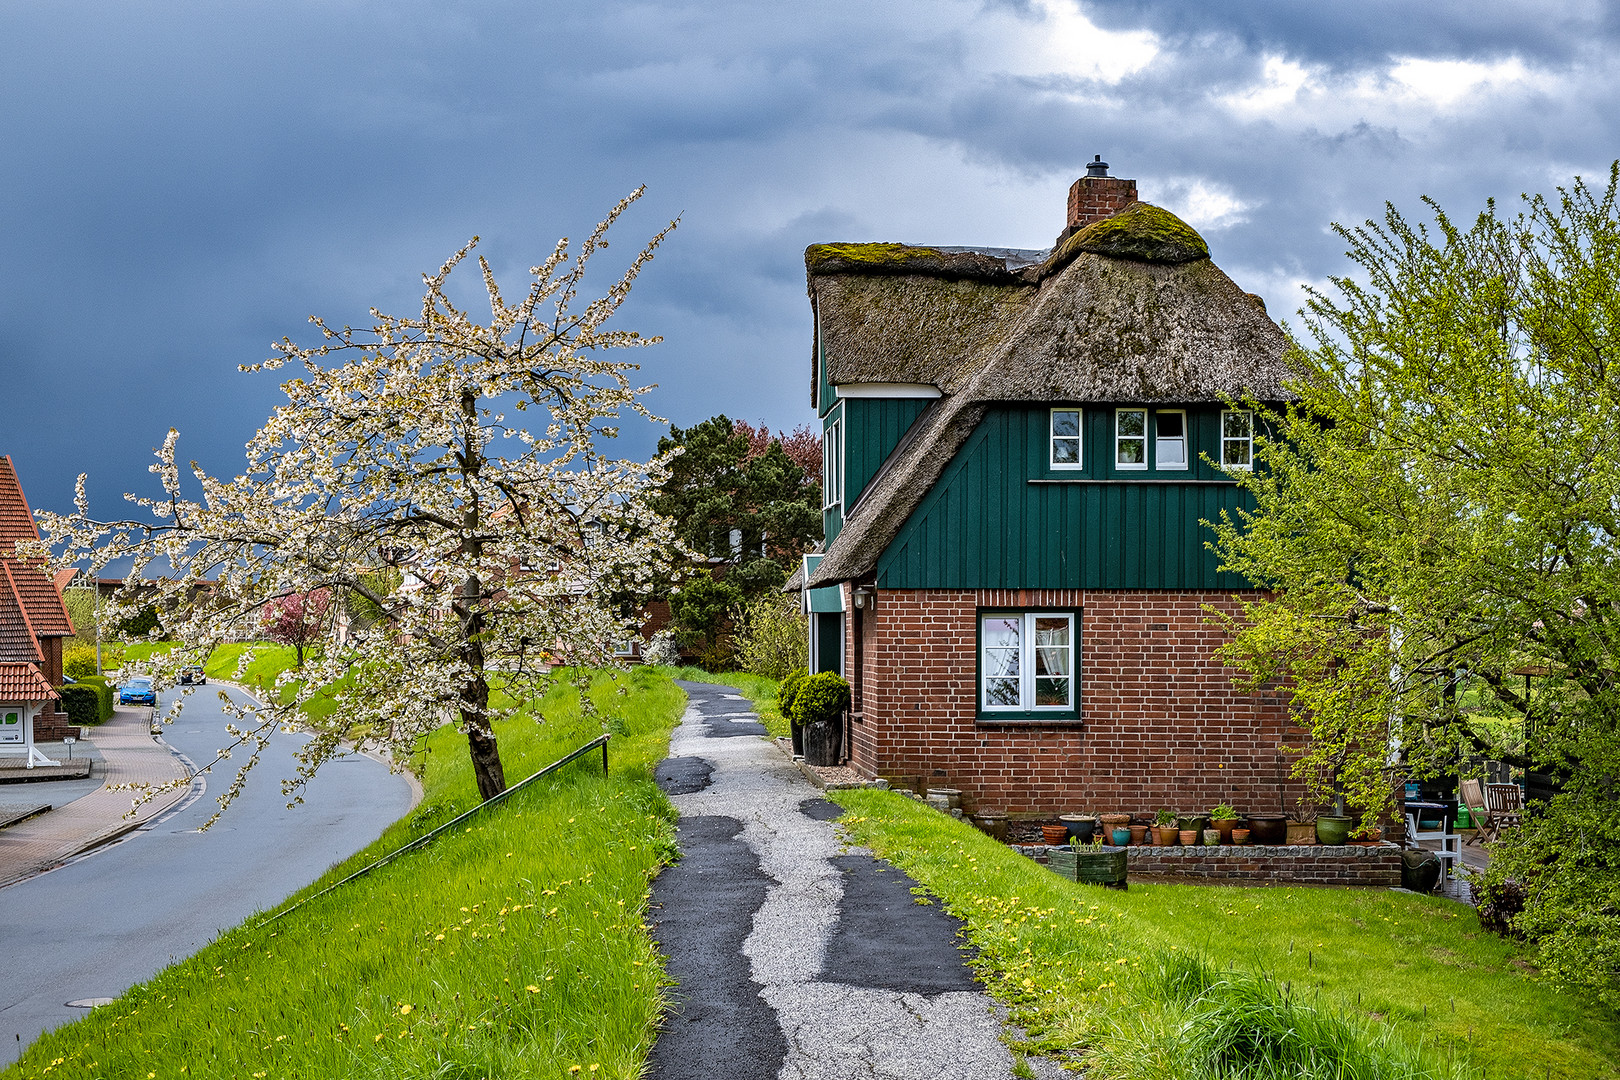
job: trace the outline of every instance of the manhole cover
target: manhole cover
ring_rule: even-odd
[[[67,1007],[84,1008],[91,1008],[111,1004],[114,999],[109,997],[95,997],[73,1000],[69,1001],[65,1003]]]

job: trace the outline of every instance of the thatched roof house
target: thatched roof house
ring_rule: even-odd
[[[939,394],[854,505],[846,509],[841,533],[811,577],[814,586],[865,574],[993,402],[1215,403],[1248,396],[1273,401],[1285,399],[1287,341],[1258,296],[1245,292],[1212,262],[1204,239],[1172,212],[1135,201],[1121,212],[1072,231],[1050,252],[917,247],[897,244],[821,244],[806,249],[806,267],[818,331],[811,397],[819,410],[821,384],[909,384],[931,388]]]
[[[863,774],[961,788],[970,805],[1030,815],[1077,809],[1140,811],[1155,805],[1277,804],[1291,782],[1279,773],[1276,745],[1291,733],[1282,703],[1237,692],[1214,654],[1207,607],[1233,608],[1233,591],[1251,587],[1206,550],[1206,521],[1248,505],[1235,477],[1252,462],[1257,417],[1240,402],[1287,399],[1288,343],[1259,298],[1241,289],[1211,261],[1205,239],[1172,212],[1137,201],[1134,181],[1110,177],[1099,159],[1071,189],[1067,225],[1050,251],[873,244],[819,244],[805,254],[815,325],[811,397],[824,426],[825,545],[794,578],[811,615],[811,669],[843,673],[853,688],[843,756]],[[1221,754],[1220,773],[1191,764]]]

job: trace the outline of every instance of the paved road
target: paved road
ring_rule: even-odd
[[[958,923],[936,907],[915,904],[909,877],[861,849],[847,849],[828,819],[839,814],[781,753],[758,736],[765,734],[745,699],[723,686],[683,683],[690,702],[657,778],[679,810],[682,861],[654,881],[654,929],[675,980],[674,1006],[652,1051],[649,1073],[654,1080],[776,1080],[918,1080],[986,1080],[1013,1075],[1014,1058],[1001,1040],[1002,1014],[975,982],[957,945]],[[1063,1075],[1050,1061],[1030,1061],[1039,1076]]]
[[[0,1042],[26,1045],[42,1032],[84,1014],[67,1001],[114,996],[200,948],[222,930],[271,905],[376,838],[385,827],[408,811],[413,794],[405,780],[370,758],[351,757],[329,763],[305,793],[305,804],[288,811],[279,781],[294,774],[292,754],[308,736],[276,734],[238,801],[206,834],[195,830],[216,808],[213,796],[230,784],[231,768],[245,758],[240,750],[207,778],[208,795],[160,816],[123,839],[34,878],[0,889],[0,949],[5,975],[0,981]],[[192,696],[180,721],[166,729],[165,740],[200,765],[226,744],[225,723],[212,685]]]

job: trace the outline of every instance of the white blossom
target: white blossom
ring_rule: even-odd
[[[233,799],[276,726],[288,723],[323,686],[337,701],[331,719],[301,751],[298,775],[283,784],[293,796],[323,762],[350,747],[379,747],[403,765],[427,732],[452,719],[466,732],[485,798],[503,783],[491,724],[514,710],[487,702],[493,684],[521,703],[545,692],[551,660],[594,666],[612,664],[613,645],[634,633],[637,597],[645,597],[681,552],[668,522],[650,510],[644,495],[666,475],[666,457],[640,462],[609,456],[599,444],[631,414],[655,422],[630,377],[639,367],[615,354],[660,340],[607,326],[674,223],[659,232],[604,294],[581,300],[587,262],[640,189],[614,208],[575,254],[560,240],[514,306],[504,298],[485,259],[478,259],[491,311],[486,325],[456,307],[444,292],[446,279],[477,243],[477,237],[428,277],[420,315],[404,319],[372,310],[370,327],[337,329],[314,317],[321,343],[311,348],[278,341],[273,357],[243,370],[292,369],[286,399],[247,445],[247,469],[233,479],[216,479],[191,462],[201,501],[184,498],[173,429],[155,455],[164,498],[127,497],[145,516],[105,521],[91,516],[81,475],[73,515],[37,514],[54,565],[88,565],[93,575],[115,560],[132,560],[125,589],[102,610],[104,630],[155,602],[165,634],[182,644],[153,660],[152,672],[161,688],[223,643],[255,636],[264,604],[293,593],[331,588],[334,613],[362,612],[299,670],[286,673],[267,703],[230,709],[232,746],[251,750],[220,805]],[[171,722],[185,703],[181,696],[164,717]]]

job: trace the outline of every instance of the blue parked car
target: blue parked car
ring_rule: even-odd
[[[150,677],[138,676],[130,679],[119,687],[118,700],[120,704],[138,704],[156,706],[157,696]]]

